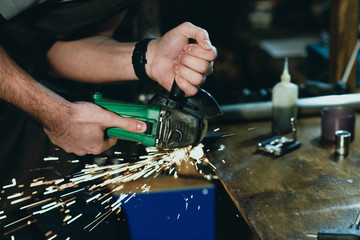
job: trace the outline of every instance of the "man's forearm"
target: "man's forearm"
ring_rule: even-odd
[[[89,153],[98,154],[108,149],[117,143],[117,139],[113,138],[104,138],[104,130],[111,127],[117,127],[131,132],[140,133],[146,131],[146,124],[136,119],[130,118],[125,118],[94,104],[86,102],[79,102],[71,103],[67,101],[43,86],[35,80],[14,63],[0,46],[0,98],[16,106],[29,114],[36,119],[43,125],[45,132],[53,143],[68,152],[74,153],[78,155],[84,155]]]
[[[125,80],[133,80],[137,79],[132,66],[131,58],[134,47],[134,43],[120,43],[109,37],[105,36],[96,36],[74,41],[62,42],[56,42],[47,53],[47,57],[50,67],[50,72],[57,76],[79,81],[97,83],[118,81]]]
[[[46,127],[52,128],[54,124],[70,110],[70,103],[43,86],[35,80],[18,66],[7,54],[0,46],[0,98],[16,106],[29,114],[40,122]]]

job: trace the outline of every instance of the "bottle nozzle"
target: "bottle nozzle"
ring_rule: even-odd
[[[290,82],[291,78],[291,77],[288,70],[288,59],[286,56],[284,63],[284,67],[283,72],[281,76],[281,81],[284,82]]]

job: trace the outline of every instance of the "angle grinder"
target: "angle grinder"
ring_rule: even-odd
[[[105,133],[110,137],[131,141],[139,142],[144,145],[157,147],[162,149],[183,147],[189,145],[201,142],[204,138],[207,131],[208,119],[222,115],[222,110],[217,102],[208,92],[201,88],[198,89],[198,93],[192,97],[185,97],[184,93],[177,85],[174,81],[171,91],[158,93],[152,98],[148,104],[134,104],[121,102],[103,98],[102,94],[94,94],[94,103],[121,116],[135,118],[145,122],[147,125],[147,130],[143,133],[135,133],[124,130],[120,128],[108,128]]]

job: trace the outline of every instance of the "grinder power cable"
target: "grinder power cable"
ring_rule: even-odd
[[[94,95],[94,103],[123,117],[129,117],[138,119],[147,123],[147,130],[143,133],[133,133],[120,128],[108,128],[106,131],[107,136],[125,140],[139,142],[147,146],[151,146],[163,149],[183,147],[193,144],[200,143],[204,138],[207,131],[208,119],[222,115],[222,110],[217,102],[208,92],[203,89],[199,88],[197,94],[191,97],[186,97],[183,91],[179,88],[174,80],[171,91],[157,94],[153,97],[147,105],[126,103],[103,98],[102,94],[98,93]]]

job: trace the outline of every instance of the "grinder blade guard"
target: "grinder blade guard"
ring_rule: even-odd
[[[217,102],[208,92],[201,88],[198,89],[198,93],[191,97],[185,97],[184,93],[177,85],[175,81],[170,92],[160,93],[157,94],[150,100],[149,104],[164,106],[162,109],[159,127],[159,133],[156,145],[157,147],[166,148],[182,147],[202,141],[207,131],[208,122],[207,119],[216,117],[222,115],[222,110]]]

